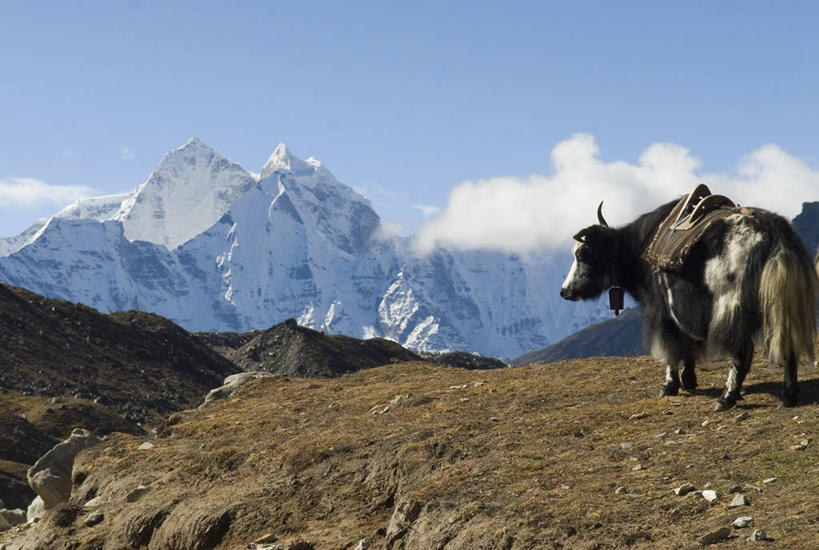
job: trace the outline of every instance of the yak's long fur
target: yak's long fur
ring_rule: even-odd
[[[755,335],[761,330],[769,362],[785,369],[784,405],[795,405],[798,394],[796,371],[800,357],[813,357],[817,300],[819,296],[818,263],[815,267],[799,237],[784,218],[761,208],[737,208],[730,216],[713,224],[693,247],[679,270],[667,271],[653,267],[643,255],[659,226],[678,201],[672,201],[620,228],[596,225],[585,228],[576,235],[575,262],[560,293],[565,299],[576,300],[595,298],[610,286],[620,286],[634,297],[643,309],[646,340],[654,355],[666,362],[666,378],[661,395],[677,394],[679,388],[692,389],[696,386],[694,366],[697,359],[716,354],[727,354],[732,358],[725,393],[719,398],[718,409],[727,409],[735,404],[752,359]],[[683,367],[681,384],[677,368],[681,363]]]

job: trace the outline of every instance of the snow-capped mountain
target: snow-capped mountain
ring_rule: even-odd
[[[241,331],[269,326],[291,316],[310,328],[359,337],[383,336],[417,350],[462,349],[509,358],[543,347],[608,314],[601,305],[566,303],[557,296],[568,256],[555,265],[546,257],[524,259],[495,252],[458,252],[439,249],[427,256],[416,255],[408,238],[384,238],[378,230],[381,221],[368,200],[337,180],[318,160],[297,158],[281,143],[257,174],[251,173],[196,138],[165,155],[148,180],[130,193],[82,200],[15,237],[0,240],[0,280],[49,296],[84,303],[103,311],[138,309],[166,316],[190,330]]]

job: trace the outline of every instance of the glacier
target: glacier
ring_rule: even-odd
[[[292,316],[305,327],[362,338],[385,337],[412,349],[426,351],[465,350],[508,359],[548,345],[611,314],[603,302],[569,303],[559,298],[559,289],[570,257],[545,252],[524,258],[495,251],[463,251],[440,248],[422,256],[412,247],[412,237],[386,237],[380,229],[381,221],[370,201],[339,181],[316,159],[301,160],[280,143],[258,173],[249,172],[196,137],[165,155],[148,179],[130,193],[83,199],[16,236],[0,240],[0,280],[50,297],[83,303],[104,312],[135,309],[166,316],[190,331],[244,331],[268,327]]]

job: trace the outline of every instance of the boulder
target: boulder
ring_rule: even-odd
[[[28,523],[38,519],[42,518],[45,512],[45,509],[43,499],[38,495],[30,504],[27,509],[26,516]]]
[[[40,458],[27,472],[27,478],[30,486],[42,500],[46,510],[68,500],[70,494],[72,479],[72,470],[75,457],[81,451],[99,444],[103,440],[83,428],[76,428],[69,438],[53,447],[50,451]]]
[[[251,371],[249,372],[243,372],[232,375],[224,379],[223,385],[212,390],[207,394],[203,403],[199,408],[203,407],[212,401],[228,398],[243,384],[250,380],[262,377],[271,377],[276,375],[265,371]]]

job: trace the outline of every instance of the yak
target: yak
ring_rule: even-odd
[[[582,229],[574,237],[574,261],[559,294],[565,299],[575,301],[597,298],[607,289],[625,291],[633,297],[642,309],[646,344],[653,356],[665,362],[666,373],[660,396],[677,395],[681,388],[689,392],[697,387],[695,368],[697,360],[728,355],[730,364],[724,392],[718,397],[715,410],[728,410],[738,401],[753,358],[755,337],[760,334],[770,364],[784,368],[783,406],[796,406],[799,392],[797,373],[800,357],[813,358],[819,282],[813,260],[787,219],[765,209],[736,206],[727,198],[712,194],[703,184],[686,196],[663,205],[622,227],[610,228],[602,213],[602,201],[597,210],[599,223]]]

